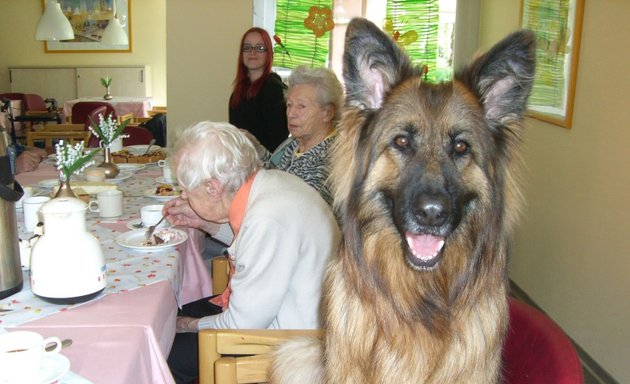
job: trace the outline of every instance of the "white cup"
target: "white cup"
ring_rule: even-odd
[[[110,152],[117,152],[122,150],[123,148],[122,138],[119,138],[110,143],[109,148],[110,148]],[[104,145],[102,141],[98,144],[101,148],[105,146]]]
[[[95,212],[99,213],[99,216],[103,218],[108,218],[120,216],[123,214],[123,192],[115,188],[115,190],[106,190],[97,193],[97,200],[91,200],[88,205],[89,212]]]
[[[106,176],[105,173],[105,168],[95,167],[93,168],[86,168],[84,172],[85,178],[88,181],[101,182],[105,181]]]
[[[167,160],[159,160],[158,162],[158,166],[162,168],[163,176],[164,180],[169,183],[173,183],[177,181],[176,176],[171,163],[169,159],[165,159]]]
[[[143,206],[140,210],[140,216],[142,224],[146,228],[157,223],[162,217],[162,211],[165,205],[156,204],[158,205],[151,205]],[[166,226],[167,222],[165,219],[157,228],[162,228]]]
[[[115,152],[121,151],[123,148],[122,138],[119,138],[115,140],[110,144],[110,149],[112,153]]]
[[[24,199],[23,204],[24,222],[26,231],[32,232],[37,225],[41,221],[41,216],[39,210],[46,202],[50,201],[50,197],[44,196],[32,196]]]
[[[30,383],[39,382],[40,370],[45,356],[59,353],[62,347],[61,342],[58,337],[50,337],[45,339],[38,333],[27,331],[14,331],[9,333],[0,334],[0,370],[0,382],[19,383]],[[45,347],[54,343],[56,347],[50,351],[46,351]]]
[[[33,196],[34,192],[34,188],[29,186],[24,186],[23,189],[23,195],[21,199],[16,202],[16,208],[21,208],[23,207],[23,203],[26,198]]]

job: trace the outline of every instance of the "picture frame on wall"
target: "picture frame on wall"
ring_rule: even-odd
[[[131,0],[58,0],[63,13],[69,20],[76,38],[71,40],[45,42],[45,53],[89,53],[102,52],[131,52],[131,30]],[[115,9],[119,21],[128,38],[128,45],[117,45],[105,44],[101,42],[101,37],[113,15]],[[42,9],[45,9],[46,0],[42,0]]]
[[[532,30],[536,35],[536,75],[531,94],[528,101],[528,116],[566,128],[571,128],[578,66],[583,14],[584,10],[584,0],[521,0],[521,27]]]

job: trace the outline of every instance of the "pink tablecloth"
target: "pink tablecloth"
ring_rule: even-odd
[[[174,383],[166,361],[175,333],[176,305],[170,284],[165,281],[133,291],[107,296],[97,301],[72,310],[59,313],[21,326],[16,329],[36,331],[45,337],[56,336],[62,339],[68,338],[73,340],[72,345],[63,349],[62,354],[69,358],[73,372],[95,383],[132,383],[136,384],[151,383]]]
[[[54,336],[73,339],[73,344],[61,352],[71,360],[71,371],[95,383],[174,383],[166,362],[174,338],[177,300],[170,282],[165,280],[130,291],[109,294],[96,301],[23,324],[14,329],[33,330],[47,337]],[[201,258],[201,253],[204,243],[204,235],[198,230],[189,230],[189,238],[184,247],[180,247],[181,285],[179,303],[183,304],[211,294],[211,278]],[[36,184],[40,180],[57,177],[53,165],[41,164],[35,171],[21,174],[16,177],[22,185]],[[159,174],[156,170],[149,168],[137,176],[152,177]],[[140,196],[131,198],[148,199]]]

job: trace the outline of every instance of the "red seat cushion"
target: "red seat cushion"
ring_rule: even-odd
[[[515,299],[510,299],[510,324],[503,352],[504,372],[504,382],[508,384],[583,384],[582,366],[577,353],[571,341],[557,324],[543,313],[524,303]]]

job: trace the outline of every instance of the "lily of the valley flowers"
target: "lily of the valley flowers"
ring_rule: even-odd
[[[101,149],[95,149],[84,154],[84,142],[82,141],[74,145],[68,144],[64,145],[64,141],[60,140],[55,146],[56,150],[57,168],[60,173],[60,178],[64,181],[68,180],[74,174],[83,170],[95,162],[92,160],[93,156]]]
[[[99,124],[92,123],[89,128],[92,133],[99,138],[103,147],[110,147],[113,142],[119,138],[126,138],[130,136],[122,133],[125,127],[126,127],[130,120],[126,120],[119,124],[116,119],[113,118],[113,113],[111,113],[104,119],[103,115],[99,115]]]

